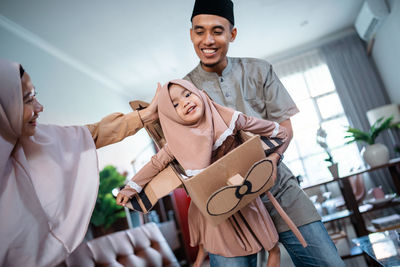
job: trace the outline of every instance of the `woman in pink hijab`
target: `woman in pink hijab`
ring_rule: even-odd
[[[162,87],[159,94],[158,110],[160,121],[167,143],[130,181],[117,197],[117,204],[125,205],[130,198],[141,191],[145,184],[149,182],[155,175],[166,167],[169,162],[176,159],[184,169],[186,176],[192,176],[197,174],[212,163],[239,145],[235,135],[240,129],[268,137],[277,137],[285,140],[287,136],[287,131],[276,123],[247,116],[239,112],[219,105],[210,100],[206,94],[198,89],[191,83],[185,80],[172,80]],[[222,257],[228,267],[237,264],[241,266],[254,266],[256,259],[256,253],[263,249],[270,251],[268,266],[279,266],[280,260],[279,248],[277,244],[278,234],[269,215],[260,198],[256,199],[228,219],[216,226],[208,222],[193,202],[190,204],[188,217],[190,234],[191,246],[199,245],[201,249],[194,266],[200,266],[203,257],[202,248],[209,252],[211,266],[218,266],[216,257]]]
[[[86,232],[97,195],[99,179],[96,148],[120,141],[143,127],[143,122],[151,121],[156,118],[156,97],[148,109],[141,111],[141,119],[137,111],[127,114],[116,113],[106,117],[98,123],[92,125],[67,127],[37,124],[37,120],[44,107],[36,99],[36,92],[29,76],[19,64],[0,59],[0,218],[0,266],[54,266],[66,258],[81,242]]]

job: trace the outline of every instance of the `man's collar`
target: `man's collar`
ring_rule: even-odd
[[[213,77],[217,76],[218,78],[218,74],[215,72],[209,72],[204,70],[201,65],[201,63],[200,61],[196,69],[197,69],[198,73],[199,72],[203,75],[204,75],[208,76]],[[222,76],[224,76],[228,74],[231,71],[232,67],[231,59],[228,56],[227,58],[227,65],[222,72]]]
[[[231,61],[232,61],[228,56],[227,59],[227,65],[224,70],[223,69],[222,76],[223,76],[227,75],[231,70],[232,69],[232,65]]]

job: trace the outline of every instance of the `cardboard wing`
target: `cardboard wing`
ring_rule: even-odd
[[[136,195],[125,205],[129,208],[140,212],[147,213],[151,210],[158,201],[160,199],[164,197],[180,186],[182,186],[182,182],[176,173],[171,165],[170,165],[162,171],[147,184],[140,193]]]

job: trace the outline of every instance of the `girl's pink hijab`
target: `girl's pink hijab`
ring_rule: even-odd
[[[214,102],[203,92],[194,86],[191,82],[180,79],[176,79],[165,84],[161,89],[159,97],[158,110],[161,125],[169,148],[175,157],[185,170],[188,176],[195,175],[211,164],[212,151],[217,149],[233,131],[239,112],[229,108],[221,106]],[[176,112],[170,97],[168,88],[169,84],[178,84],[200,97],[204,105],[204,112],[203,116],[196,124],[190,125],[185,125]]]
[[[19,71],[19,64],[10,62],[0,59],[0,200],[0,266],[54,266],[67,257],[69,253],[79,245],[85,235],[97,195],[98,181],[98,174],[97,157],[94,143],[89,131],[86,127],[64,127],[38,124],[34,137],[21,137],[23,108],[21,81]]]

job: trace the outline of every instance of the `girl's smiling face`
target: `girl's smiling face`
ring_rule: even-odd
[[[29,75],[25,72],[21,79],[22,88],[23,102],[23,117],[22,136],[30,136],[34,135],[36,128],[36,121],[39,116],[39,113],[43,111],[43,107],[36,98],[36,92]]]
[[[176,111],[179,117],[188,125],[197,123],[203,115],[204,111],[204,106],[202,101],[200,97],[180,85],[176,84],[171,84],[169,87],[169,92],[171,100]]]

